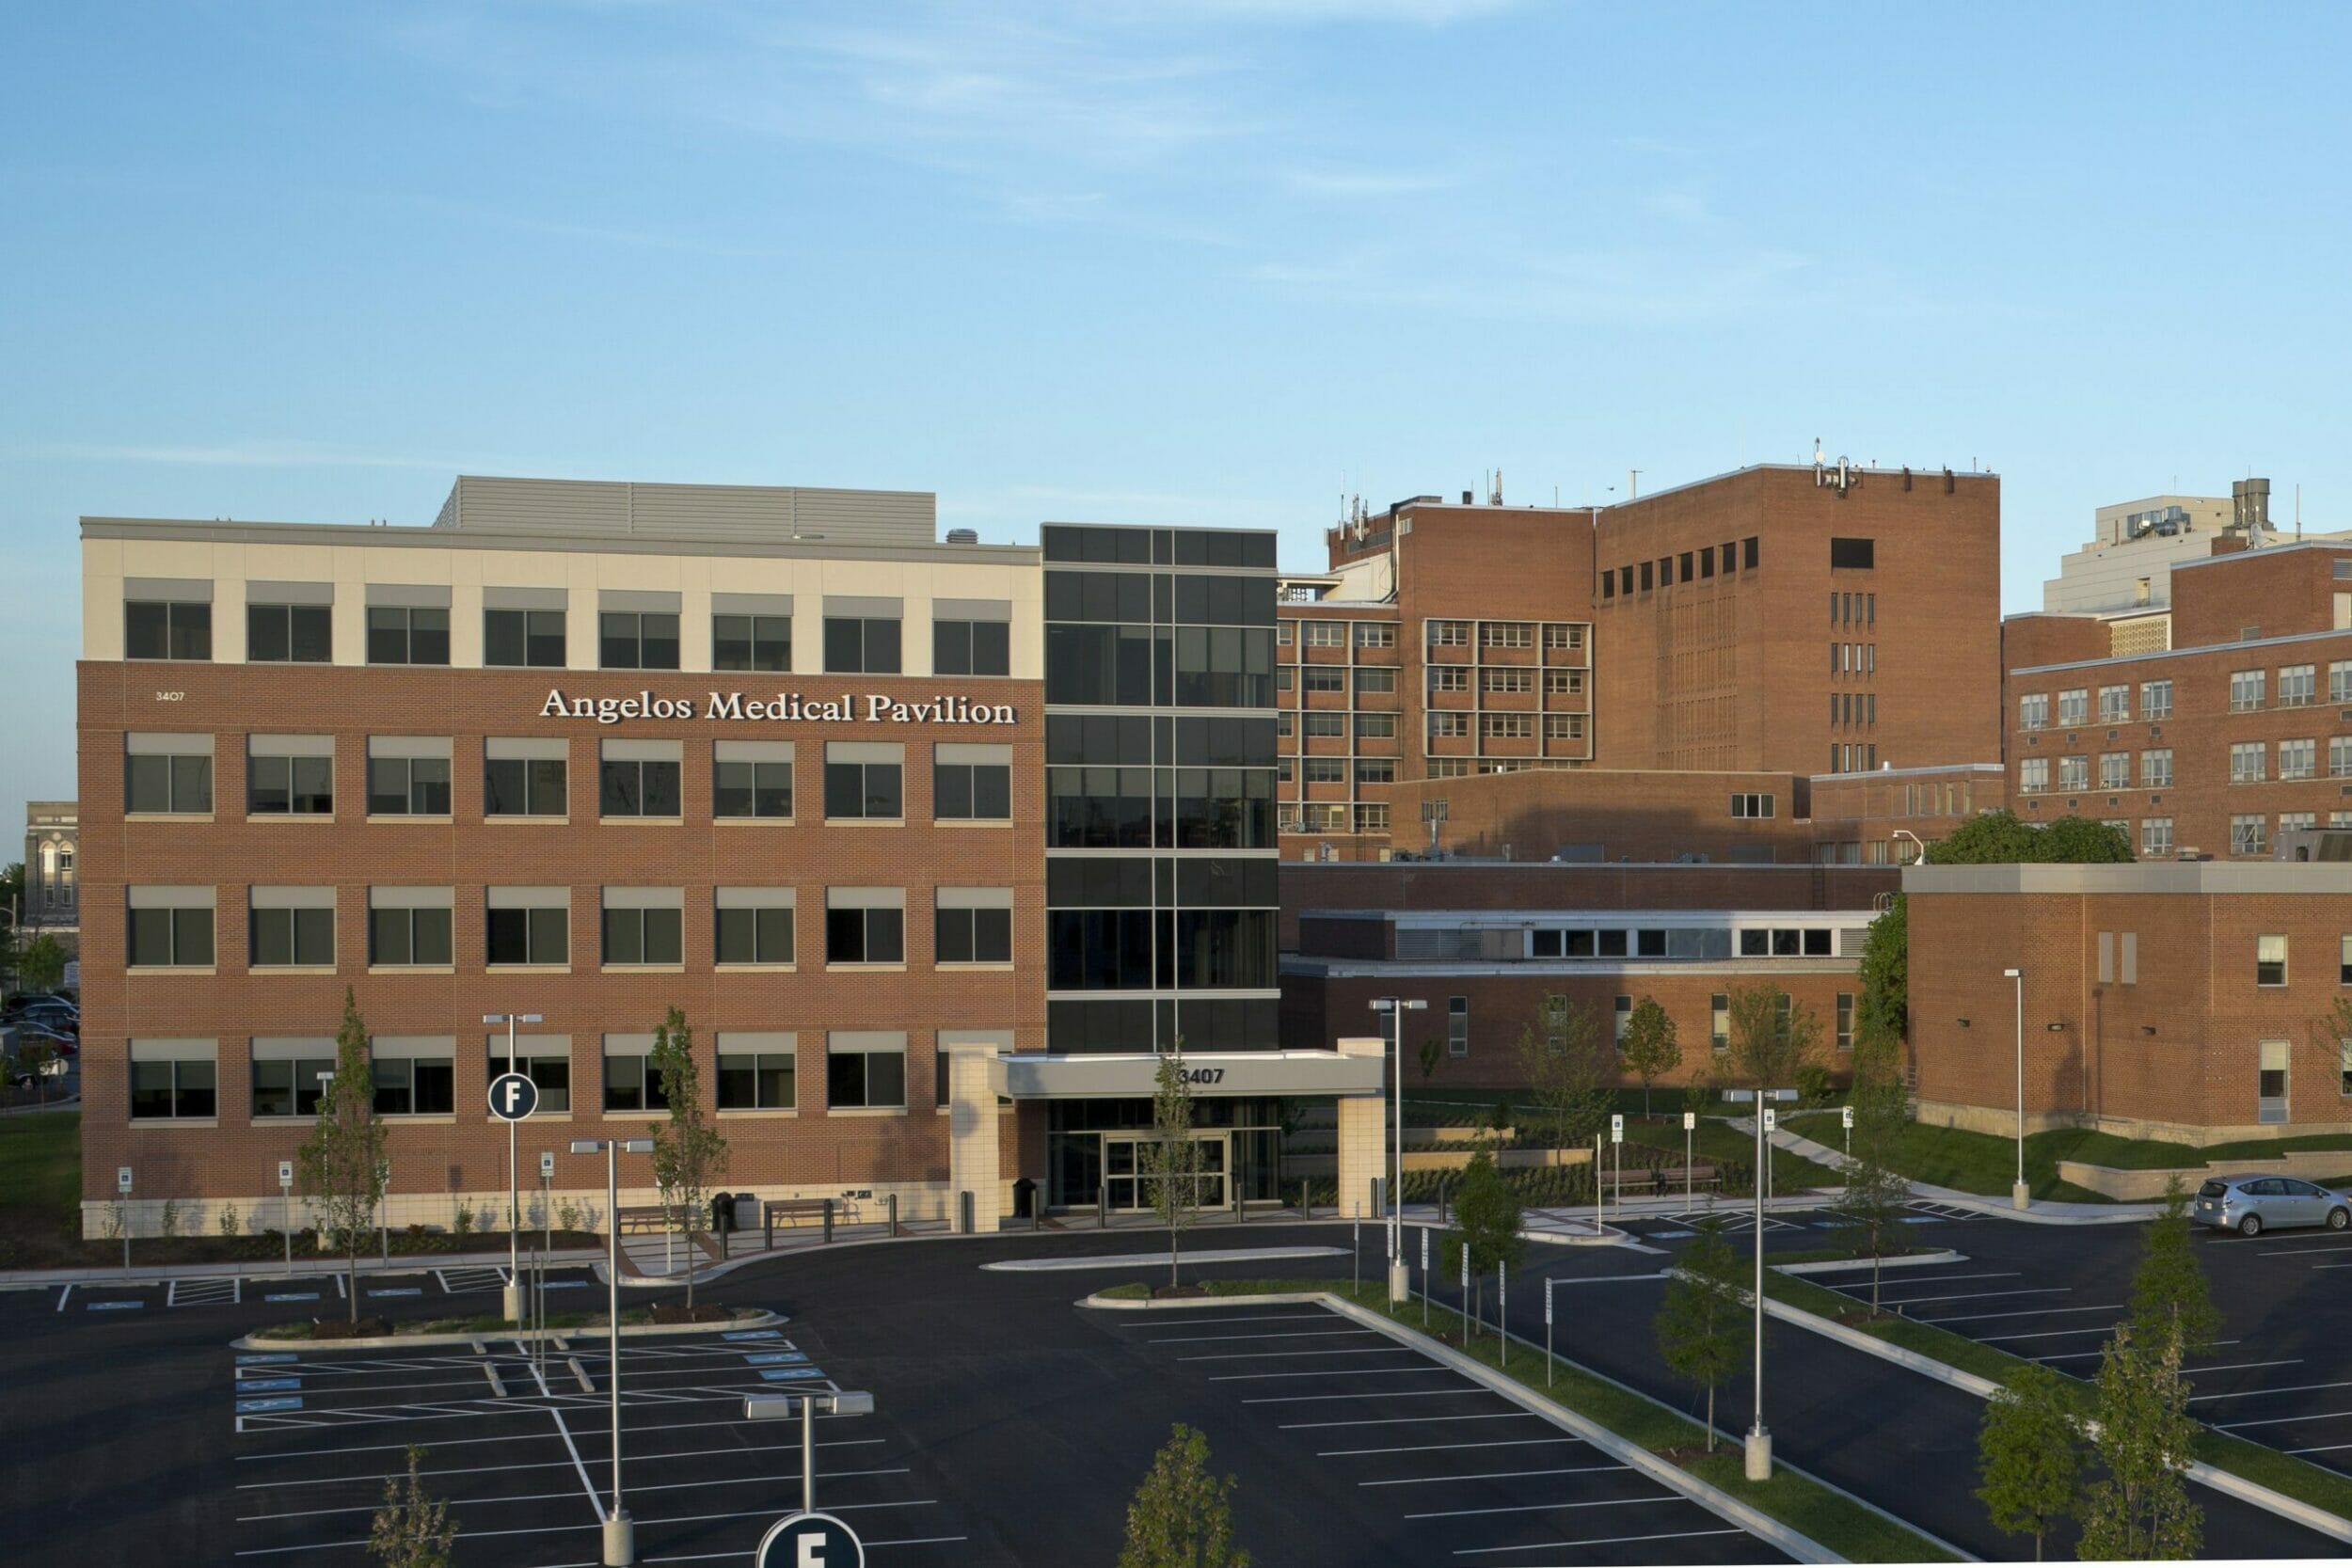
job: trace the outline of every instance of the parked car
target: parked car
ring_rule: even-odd
[[[31,1067],[15,1060],[7,1062],[8,1080],[17,1089],[32,1089],[41,1078],[54,1079],[63,1077],[68,1069],[62,1058],[54,1057],[40,1064],[38,1072]]]
[[[2338,1231],[2352,1226],[2352,1198],[2305,1180],[2284,1176],[2241,1175],[2208,1180],[2201,1186],[2191,1214],[2195,1220],[2215,1229],[2233,1229],[2251,1238],[2271,1227],[2323,1225]]]
[[[74,1036],[40,1023],[20,1019],[10,1025],[16,1034],[20,1049],[24,1044],[38,1041],[46,1046],[59,1058],[78,1055],[78,1040]]]
[[[11,1024],[25,1024],[47,1029],[53,1032],[78,1036],[82,1024],[78,1015],[48,1009],[34,1008],[13,1015],[0,1022]]]

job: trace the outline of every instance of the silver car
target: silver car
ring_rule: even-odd
[[[2250,1238],[2271,1227],[2323,1225],[2337,1231],[2352,1226],[2352,1199],[2313,1183],[2285,1176],[2242,1175],[2208,1180],[2200,1187],[2191,1216],[2198,1222],[2217,1229],[2233,1229]]]

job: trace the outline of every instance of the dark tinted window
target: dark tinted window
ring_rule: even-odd
[[[1833,568],[1869,569],[1874,568],[1874,541],[1870,539],[1833,537],[1830,541],[1830,564]]]

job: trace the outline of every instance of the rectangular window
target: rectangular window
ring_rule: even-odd
[[[1346,735],[1347,714],[1334,712],[1302,714],[1302,733],[1308,738],[1342,738]]]
[[[1390,826],[1390,807],[1385,803],[1367,803],[1356,805],[1354,831],[1360,833],[1386,833]]]
[[[2144,857],[2160,858],[2173,854],[2173,820],[2169,817],[2153,817],[2141,819],[2141,853]]]
[[[2328,776],[2339,778],[2352,777],[2352,736],[2330,736],[2328,748]]]
[[[132,815],[209,815],[213,809],[213,736],[206,735],[133,733],[125,736],[125,813]]]
[[[2140,784],[2143,788],[2163,788],[2170,786],[2173,777],[2173,753],[2169,748],[2141,752],[2140,756]]]
[[[453,1059],[454,1037],[373,1037],[371,1071],[374,1091],[374,1111],[380,1116],[451,1115],[454,1108]]]
[[[825,816],[830,819],[901,820],[904,816],[903,784],[903,745],[881,743],[830,742],[826,746],[825,781]]]
[[[938,674],[1002,676],[1009,673],[1009,626],[1007,620],[961,620],[941,619],[933,621],[933,672]]]
[[[2233,815],[2231,818],[2232,852],[2233,856],[2260,856],[2267,853],[2266,818],[2264,815]]]
[[[1640,590],[1645,594],[1653,590],[1653,562],[1646,559],[1639,562],[1638,569]]]
[[[2339,1040],[2339,1095],[2352,1097],[2352,1039]]]
[[[2230,680],[2230,707],[2233,712],[2255,711],[2264,707],[2267,672],[2263,670],[2233,672]]]
[[[602,1037],[604,1075],[603,1108],[607,1113],[667,1111],[668,1105],[659,1072],[651,1066],[652,1036],[608,1034]]]
[[[1347,623],[1328,620],[1315,620],[1305,623],[1304,646],[1335,648],[1345,646],[1347,639]]]
[[[602,889],[601,962],[608,966],[676,966],[682,964],[682,889],[610,887]]]
[[[570,1115],[570,1037],[566,1036],[535,1036],[524,1034],[516,1036],[514,1069],[532,1080],[538,1091],[538,1103],[533,1117]],[[491,1077],[508,1070],[507,1036],[501,1031],[485,1036],[486,1071]]]
[[[2041,730],[2047,726],[2049,716],[2049,698],[2047,693],[2036,693],[2020,696],[2020,728],[2026,730]]]
[[[484,664],[488,667],[563,668],[567,664],[566,611],[562,608],[541,609],[491,607],[485,610]],[[544,591],[560,597],[564,590]]]
[[[1772,793],[1743,792],[1730,796],[1730,816],[1735,818],[1770,818],[1775,816],[1775,798]]]
[[[1544,717],[1545,738],[1549,740],[1578,740],[1583,738],[1586,715],[1578,714],[1549,714]]]
[[[1304,782],[1310,784],[1344,784],[1347,776],[1348,758],[1336,757],[1312,757],[1304,759],[1303,774]]]
[[[336,1068],[336,1043],[331,1037],[259,1037],[249,1039],[250,1115],[257,1119],[315,1117],[326,1085]]]
[[[2316,825],[2316,814],[2310,812],[2281,813],[2277,822],[2279,831],[2282,833],[2292,831],[2313,829]]]
[[[1394,739],[1397,734],[1398,715],[1388,712],[1359,712],[1353,715],[1358,739]]]
[[[713,816],[721,819],[789,819],[793,814],[793,741],[719,741],[714,743],[713,780]]]
[[[204,1119],[217,1116],[216,1042],[209,1040],[171,1039],[135,1039],[129,1042],[129,1116],[132,1120]]]
[[[1391,648],[1397,645],[1397,628],[1394,623],[1384,622],[1359,622],[1354,624],[1356,645],[1359,648]]]
[[[790,1032],[764,1033],[723,1031],[716,1037],[717,1076],[715,1100],[719,1110],[789,1110],[797,1108],[797,1037]]]
[[[2330,702],[2352,703],[2352,660],[2336,660],[2328,664],[2328,698]]]
[[[1869,570],[1874,568],[1874,539],[1831,537],[1830,542],[1830,566],[1834,569]]]
[[[1514,694],[1533,691],[1534,671],[1527,667],[1486,668],[1481,672],[1481,687],[1484,691],[1490,694]]]
[[[824,661],[826,673],[898,673],[901,671],[900,621],[897,615],[836,615],[831,612],[830,606],[824,621]]]
[[[1312,692],[1338,692],[1346,689],[1347,671],[1343,665],[1310,665],[1303,668],[1300,679],[1301,689]]]
[[[168,660],[203,661],[212,658],[212,603],[188,600],[134,599],[125,601],[125,659],[130,660]],[[205,582],[200,587],[208,596],[212,586]]]
[[[1460,713],[1433,713],[1428,716],[1429,732],[1432,739],[1467,738],[1470,733],[1470,715]]]
[[[127,889],[126,966],[139,968],[202,968],[214,965],[215,891],[209,886],[133,886]]]
[[[904,960],[904,892],[898,888],[832,888],[827,893],[826,931],[826,961],[830,964],[902,964]]]
[[[661,740],[609,740],[602,742],[599,768],[599,816],[606,818],[650,818],[675,819],[682,816],[681,742]]]
[[[1467,996],[1458,995],[1448,998],[1448,1055],[1456,1058],[1468,1057],[1470,1047],[1470,1000]]]
[[[1012,901],[1010,889],[969,888],[939,888],[936,893],[934,962],[938,964],[1009,964],[1012,960]]]
[[[2131,757],[2128,752],[2101,753],[2099,760],[2099,771],[2100,788],[2118,791],[2129,785]]]
[[[2284,934],[2265,934],[2257,937],[2257,972],[2256,982],[2259,987],[2284,987],[2287,983],[2288,940]]]
[[[1427,624],[1427,638],[1429,646],[1467,646],[1469,640],[1469,623],[1459,621],[1432,621]],[[1314,623],[1309,623],[1311,631]]]
[[[333,738],[326,736],[247,736],[247,812],[254,816],[284,815],[331,816],[333,813]]]
[[[789,965],[795,962],[796,895],[791,888],[719,887],[715,891],[715,962],[720,965]]]
[[[1433,665],[1428,667],[1429,689],[1433,692],[1460,692],[1468,690],[1470,672],[1468,667],[1456,665]]]
[[[1629,994],[1616,994],[1613,998],[1613,1042],[1617,1050],[1622,1051],[1625,1037],[1629,1030],[1633,1011],[1633,998]]]
[[[2316,700],[2316,666],[2312,664],[2301,664],[2279,668],[2278,694],[2279,705],[2284,707],[2309,705]]]
[[[2127,685],[2101,686],[2098,693],[2100,721],[2107,723],[2127,721],[2130,718],[2131,688]]]
[[[493,966],[529,966],[558,967],[568,964],[569,889],[559,887],[493,887],[486,888],[486,964]]]
[[[1555,669],[1544,671],[1544,689],[1547,695],[1580,695],[1584,691],[1585,670],[1579,668]]]
[[[1750,536],[1741,541],[1741,562],[1743,570],[1753,570],[1757,568],[1759,563],[1759,537]]]
[[[899,1032],[835,1032],[827,1036],[827,1104],[832,1109],[903,1109],[906,1103],[906,1036]]]
[[[2172,711],[2172,681],[2168,679],[2140,683],[2141,719],[2152,721],[2158,721],[2170,718]]]
[[[372,967],[450,967],[453,960],[453,889],[446,888],[373,887],[369,889],[368,964]]]
[[[368,742],[366,812],[371,816],[401,816],[448,817],[452,813],[451,742],[444,736],[370,736]]]
[[[2258,1089],[2258,1121],[2262,1123],[2283,1123],[2289,1119],[2289,1067],[2290,1046],[2286,1039],[2259,1041]]]
[[[2281,780],[2308,779],[2316,776],[2316,740],[2309,738],[2280,741],[2278,750],[2279,776]]]
[[[448,666],[449,660],[449,609],[445,607],[371,604],[366,609],[368,663],[376,665]]]
[[[565,816],[567,813],[567,741],[554,738],[490,738],[485,740],[485,812],[486,816]]]
[[[2058,786],[2061,791],[2081,791],[2089,786],[2089,757],[2081,755],[2068,755],[2058,758]]]
[[[277,604],[247,602],[247,636],[246,657],[248,662],[284,662],[326,663],[332,661],[331,606],[326,603]]]
[[[598,612],[599,668],[613,670],[675,670],[679,669],[680,616],[676,610],[603,610]]]
[[[1486,622],[1479,626],[1479,646],[1489,648],[1526,648],[1534,646],[1534,628],[1531,624],[1513,622]]]
[[[2340,970],[2339,982],[2341,986],[2352,986],[2352,934],[2340,937]]]
[[[1855,994],[1843,991],[1836,993],[1836,1047],[1840,1052],[1849,1053],[1853,1049],[1854,1036]]]
[[[1355,673],[1355,689],[1359,694],[1390,694],[1396,690],[1397,671],[1392,667],[1359,667]]]
[[[1533,715],[1521,713],[1486,713],[1479,716],[1479,731],[1483,739],[1527,739],[1533,736]]]
[[[2085,724],[2088,717],[2088,689],[2075,689],[2058,692],[2058,723],[2062,728],[2074,728]]]
[[[2265,778],[2266,747],[2261,742],[2233,743],[2230,750],[2230,782],[2234,784],[2263,782]]]
[[[1728,1050],[1730,1011],[1727,993],[1712,993],[1710,997],[1710,1046],[1715,1051]]]
[[[713,670],[724,672],[760,672],[782,673],[790,671],[791,615],[714,614],[712,621]]]
[[[255,887],[250,890],[248,910],[249,962],[253,968],[289,967],[331,968],[336,963],[334,888]]]

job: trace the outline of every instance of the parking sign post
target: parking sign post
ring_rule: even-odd
[[[486,1024],[505,1023],[508,1048],[505,1073],[491,1084],[489,1099],[491,1112],[508,1124],[510,1265],[502,1303],[506,1319],[519,1326],[525,1312],[524,1292],[519,1267],[519,1210],[516,1140],[517,1122],[536,1108],[536,1083],[517,1072],[516,1026],[519,1022],[541,1022],[543,1015],[506,1013],[483,1015]]]
[[[1423,1305],[1423,1328],[1427,1328],[1429,1323],[1430,1270],[1430,1230],[1425,1227],[1422,1233],[1421,1259],[1422,1291]]]
[[[378,1199],[381,1258],[384,1264],[389,1266],[389,1194],[391,1165],[388,1156],[378,1162]]]
[[[1498,1264],[1498,1315],[1499,1358],[1501,1368],[1507,1371],[1507,1349],[1509,1336],[1507,1326],[1507,1266],[1499,1259]]]
[[[1844,1132],[1845,1154],[1849,1166],[1851,1163],[1851,1133],[1853,1127],[1853,1106],[1850,1103],[1842,1108],[1842,1124]]]
[[[293,1275],[291,1252],[291,1193],[294,1182],[294,1162],[281,1160],[278,1164],[278,1176],[281,1193],[281,1232],[285,1244],[285,1264],[287,1276],[291,1278]]]
[[[1544,1287],[1544,1319],[1546,1334],[1546,1376],[1547,1387],[1551,1386],[1553,1382],[1553,1310],[1552,1289],[1555,1280],[1547,1275]]]
[[[130,1268],[130,1237],[131,1226],[128,1208],[128,1202],[133,1190],[134,1168],[126,1165],[119,1167],[118,1178],[119,1206],[123,1218],[120,1226],[123,1246],[123,1265],[126,1271]]]
[[[1686,1135],[1686,1154],[1685,1164],[1686,1185],[1686,1210],[1693,1205],[1692,1135],[1694,1131],[1696,1117],[1694,1112],[1687,1110],[1683,1113],[1683,1126]]]
[[[1613,1163],[1614,1197],[1621,1210],[1623,1201],[1622,1187],[1622,1152],[1624,1130],[1624,1117],[1622,1114],[1613,1114],[1611,1119],[1611,1140],[1613,1148]]]

